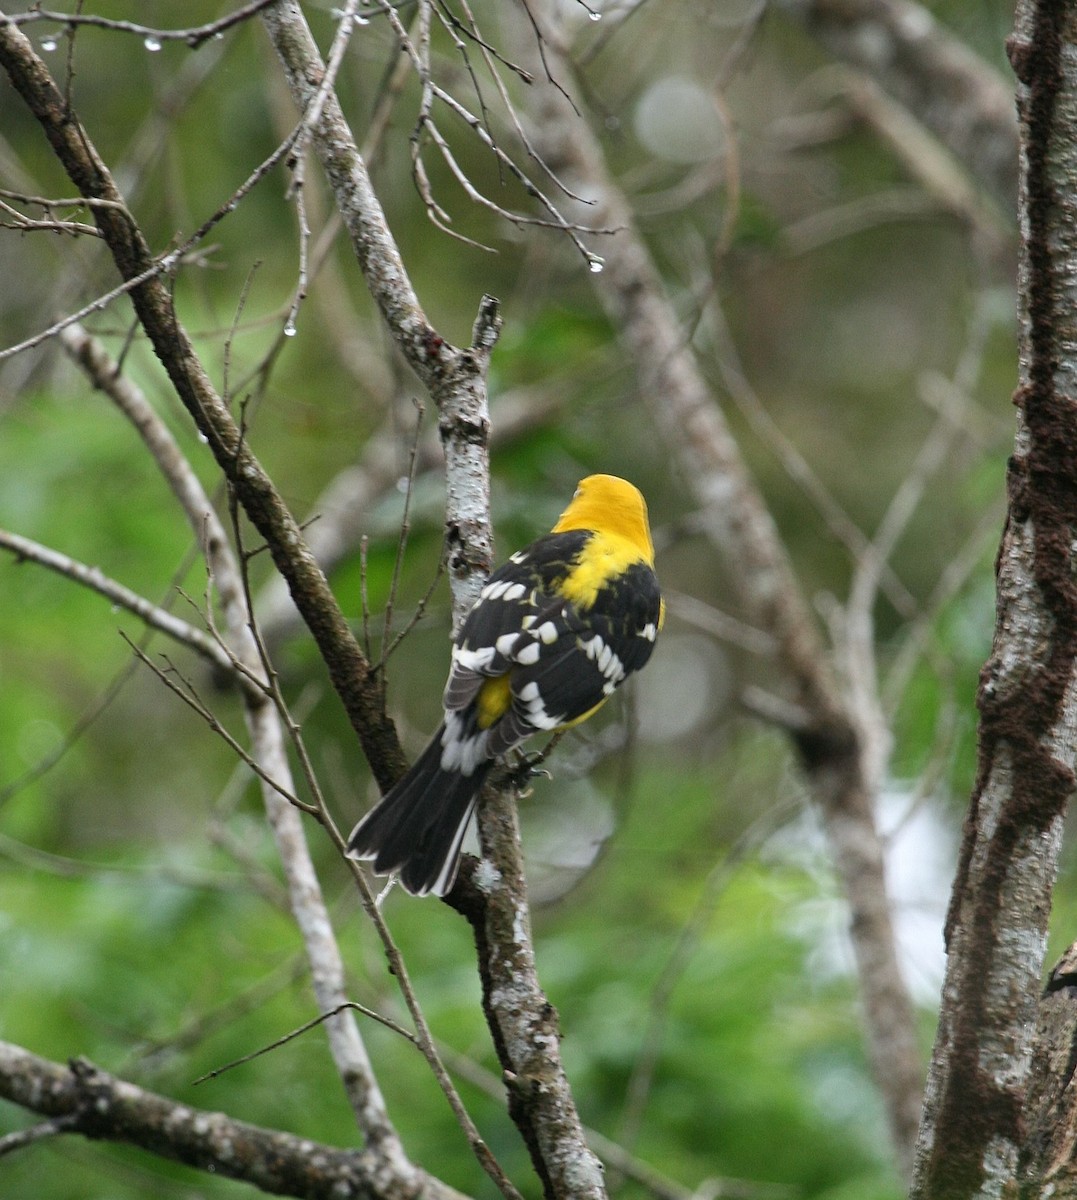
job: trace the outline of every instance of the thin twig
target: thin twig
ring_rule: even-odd
[[[254,262],[247,273],[240,291],[230,328],[224,342],[222,357],[222,402],[227,406],[231,406],[232,394],[230,383],[232,352],[239,324],[247,303],[255,275],[261,265],[261,260]]]
[[[382,651],[379,657],[373,664],[373,669],[382,670],[391,656],[425,615],[427,606],[444,573],[444,559],[439,559],[437,568],[426,590],[419,599],[408,620],[387,645],[383,645]]]
[[[355,1001],[347,1001],[301,1025],[274,1041],[254,1051],[229,1062],[202,1075],[192,1081],[192,1086],[214,1079],[238,1066],[243,1065],[287,1044],[307,1032],[344,1011],[355,1011],[378,1022],[412,1043],[416,1045],[416,1036],[388,1017]]]
[[[362,905],[375,926],[405,1002],[416,1028],[415,1036],[409,1035],[422,1052],[480,1164],[508,1200],[523,1200],[485,1142],[441,1061],[403,959],[358,863],[347,859],[354,876]],[[268,677],[270,695],[296,752],[313,801],[310,810],[317,818],[340,853],[344,856],[347,846],[326,804],[298,722],[293,719],[256,624],[251,616],[248,627]],[[242,577],[247,613],[253,613],[249,579],[245,566],[249,556],[243,554],[240,559],[244,566]],[[234,531],[238,541],[240,537],[238,513],[233,510]]]
[[[112,200],[80,197],[66,198],[52,198],[27,194],[7,189],[0,189],[0,197],[26,204],[42,207],[50,211],[56,208],[77,207],[92,208],[107,208],[124,212],[128,211],[126,205]]]
[[[16,25],[26,25],[41,21],[55,22],[72,29],[78,26],[90,26],[139,36],[150,42],[183,41],[194,50],[206,41],[249,19],[277,0],[252,0],[240,8],[213,22],[183,29],[165,29],[142,25],[131,21],[111,19],[95,15],[73,14],[49,10],[35,6],[27,13],[9,15],[6,19]]]
[[[404,487],[404,503],[389,589],[384,611],[384,618],[382,634],[382,664],[387,656],[386,647],[390,644],[392,629],[392,618],[410,530],[410,509],[414,486],[419,442],[422,430],[422,421],[425,411],[423,404],[416,398],[415,402],[416,416],[415,428],[409,449],[408,469]]]
[[[294,336],[299,308],[307,295],[309,283],[309,249],[311,233],[307,218],[305,196],[305,169],[307,148],[315,127],[320,120],[325,101],[332,91],[354,27],[358,0],[346,0],[344,7],[339,13],[337,29],[318,90],[303,115],[301,126],[302,132],[296,141],[295,152],[292,159],[293,175],[289,193],[295,200],[299,233],[298,270],[293,297],[282,330],[285,336]]]
[[[240,202],[288,151],[298,135],[301,126],[297,126],[293,132],[267,159],[263,161],[218,209],[177,249],[157,259],[154,264],[84,306],[76,312],[59,320],[41,332],[14,345],[0,350],[0,361],[35,347],[96,312],[101,311],[115,300],[182,263],[190,252],[205,238],[212,229],[234,211]],[[125,205],[118,202],[108,202],[108,207],[120,210],[133,225],[134,221]]]
[[[162,656],[166,667],[159,666],[121,630],[120,635],[138,659],[154,673],[161,682],[199,716],[214,733],[264,782],[293,806],[313,816],[320,815],[317,806],[302,801],[270,775],[227,729],[201,699],[192,681],[184,676],[166,656]]]
[[[76,1115],[67,1115],[40,1122],[26,1129],[10,1133],[0,1137],[0,1157],[24,1148],[42,1140],[72,1131],[77,1125],[78,1119]]]
[[[22,536],[5,530],[0,530],[0,548],[9,551],[19,560],[33,562],[93,591],[113,604],[132,613],[146,624],[196,652],[231,677],[236,677],[235,665],[229,655],[222,651],[213,638],[107,576],[99,568],[89,566]]]
[[[390,10],[389,18],[400,42],[410,57],[423,86],[423,101],[420,107],[419,126],[431,134],[448,165],[471,199],[516,224],[557,229],[569,236],[591,270],[601,270],[602,260],[584,245],[578,234],[611,234],[617,232],[616,227],[604,228],[574,223],[565,218],[554,204],[489,134],[481,119],[434,81],[423,51],[423,30],[421,26],[418,43],[413,42],[397,15]],[[526,214],[510,211],[482,196],[459,167],[436,127],[431,111],[431,102],[436,98],[466,123],[494,155],[496,159],[549,214],[549,221]],[[447,214],[433,201],[428,182],[421,185],[428,212],[435,224],[456,236]],[[413,141],[413,163],[417,181],[426,179],[418,148]]]

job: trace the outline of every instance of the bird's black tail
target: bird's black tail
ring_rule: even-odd
[[[347,853],[358,860],[372,860],[375,873],[398,872],[401,884],[411,895],[446,895],[456,878],[461,846],[479,792],[493,760],[478,763],[471,775],[441,768],[443,725],[435,734],[412,768],[356,826],[349,837]]]

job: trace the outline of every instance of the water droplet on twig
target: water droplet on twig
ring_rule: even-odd
[[[40,43],[40,47],[43,52],[50,53],[55,51],[58,45],[58,41],[56,37],[51,35],[43,38]]]
[[[157,37],[150,35],[144,39],[144,46],[147,51],[152,52],[159,52],[162,48],[162,43]]]
[[[605,261],[602,257],[595,255],[588,256],[588,267],[591,273],[601,273],[605,265]]]

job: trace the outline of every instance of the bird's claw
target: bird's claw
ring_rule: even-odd
[[[521,799],[526,798],[532,793],[531,780],[544,775],[548,780],[552,778],[550,771],[541,766],[545,756],[539,754],[518,754],[517,762],[509,771],[507,778],[508,783]]]

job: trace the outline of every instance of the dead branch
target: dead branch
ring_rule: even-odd
[[[836,683],[814,621],[767,508],[749,476],[732,435],[701,372],[647,248],[636,229],[630,205],[607,170],[598,140],[564,103],[554,88],[536,86],[530,91],[532,128],[544,158],[557,173],[600,200],[592,215],[596,223],[622,230],[604,244],[606,268],[592,276],[593,285],[636,368],[640,390],[678,463],[685,483],[699,505],[707,532],[725,554],[753,625],[776,641],[776,653],[793,705],[809,714],[809,727],[790,733],[820,812],[851,914],[850,930],[859,976],[873,1076],[885,1100],[894,1147],[904,1168],[909,1169],[920,1109],[921,1073],[912,1003],[899,968],[886,889],[882,849],[872,814],[872,797],[880,781],[870,771],[881,760]],[[566,36],[556,4],[531,4],[532,17],[554,33],[545,42],[545,59],[563,80],[571,76],[571,65],[558,49]]]
[[[181,29],[167,29],[142,25],[134,22],[107,18],[97,15],[59,12],[34,6],[30,11],[9,18],[14,25],[27,25],[42,21],[59,24],[68,29],[87,26],[135,35],[149,40],[150,44],[168,41],[182,41],[192,49],[196,49],[206,41],[251,18],[275,0],[252,0],[233,12],[215,21],[198,26]]]
[[[0,529],[0,548],[7,550],[18,560],[33,562],[97,593],[112,604],[132,613],[149,626],[193,650],[228,676],[236,675],[235,665],[230,657],[211,636],[108,577],[99,568],[89,566],[22,536]]]
[[[937,22],[931,12],[915,0],[782,0],[781,6],[800,21],[833,55],[859,68],[889,91],[962,162],[1007,214],[1012,211],[1017,190],[1017,141],[1011,88],[999,74]]]
[[[248,1183],[268,1193],[312,1200],[337,1200],[342,1194],[362,1200],[412,1200],[418,1193],[439,1200],[464,1200],[459,1193],[415,1167],[405,1176],[387,1177],[382,1157],[367,1151],[350,1151],[317,1144],[303,1138],[237,1121],[224,1115],[190,1107],[122,1081],[80,1058],[64,1066],[39,1057],[9,1043],[0,1042],[0,1096],[28,1110],[64,1122],[63,1131],[96,1139],[125,1143],[194,1167]]]
[[[301,531],[210,381],[173,306],[171,294],[159,276],[166,263],[156,261],[88,133],[71,112],[45,66],[21,31],[0,13],[0,63],[49,140],[55,154],[79,191],[91,199],[114,201],[123,208],[95,207],[94,215],[156,353],[180,397],[246,511],[266,543],[318,645],[334,685],[377,777],[386,786],[403,771],[404,761],[391,723],[384,715],[368,666],[321,571],[303,542]]]

